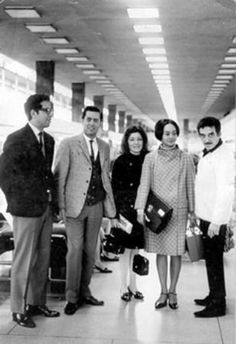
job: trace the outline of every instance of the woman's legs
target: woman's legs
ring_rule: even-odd
[[[158,255],[157,253],[156,260],[156,264],[158,273],[161,286],[161,291],[162,293],[166,293],[168,292],[167,285],[167,256],[165,255]]]
[[[127,292],[128,288],[127,280],[129,268],[130,260],[130,250],[126,248],[123,254],[120,254],[119,264],[120,268],[121,284],[121,295],[126,292]]]
[[[170,259],[170,285],[169,292],[174,293],[176,293],[176,287],[178,280],[181,268],[182,262],[181,256],[171,256]]]
[[[138,254],[139,250],[137,249],[131,249],[130,252],[129,270],[129,288],[134,294],[137,290],[136,277],[136,273],[133,272],[133,259],[136,254]]]

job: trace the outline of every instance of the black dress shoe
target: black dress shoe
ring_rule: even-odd
[[[167,306],[168,293],[161,293],[160,297],[159,298],[155,303],[155,309],[159,309],[163,308]]]
[[[84,299],[85,303],[90,305],[97,306],[102,306],[104,305],[104,301],[100,300],[98,300],[94,297],[92,295],[88,297],[85,297]]]
[[[126,291],[128,292],[124,292],[121,296],[121,299],[126,302],[127,302],[131,301],[132,297],[132,293],[129,292],[131,291]]]
[[[74,303],[68,302],[65,307],[64,309],[64,313],[67,315],[72,315],[76,312],[79,307],[77,303]]]
[[[139,300],[143,300],[144,299],[144,295],[139,291],[132,292],[128,286],[128,290],[131,295],[134,296],[135,299]]]
[[[31,316],[42,315],[46,317],[59,317],[60,315],[61,314],[57,311],[51,310],[45,305],[38,306],[36,305],[28,305],[26,311],[28,316]]]
[[[211,299],[209,295],[204,298],[202,299],[194,299],[195,304],[198,305],[202,306],[206,306],[210,303]]]
[[[194,316],[198,318],[206,318],[215,317],[224,316],[226,313],[226,306],[224,305],[219,305],[212,303],[210,303],[207,307],[200,311],[194,313]]]
[[[32,328],[36,327],[35,323],[34,322],[28,315],[24,314],[16,313],[11,314],[13,315],[13,321],[14,321],[19,325],[23,327]]]
[[[99,272],[104,273],[112,273],[112,270],[111,270],[106,267],[103,268],[97,265],[96,265],[93,267],[99,271]]]
[[[177,296],[177,294],[173,292],[169,292],[169,307],[174,310],[178,309]]]

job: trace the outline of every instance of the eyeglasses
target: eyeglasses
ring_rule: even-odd
[[[40,110],[44,112],[48,115],[49,115],[54,111],[53,108],[41,108]]]

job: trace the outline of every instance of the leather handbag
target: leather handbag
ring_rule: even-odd
[[[103,242],[103,249],[107,252],[108,252],[112,253],[117,254],[121,253],[121,246],[119,242],[114,234],[114,232],[110,232],[112,233],[105,235],[105,238]]]
[[[148,197],[145,209],[146,221],[146,226],[153,232],[157,234],[161,232],[166,226],[171,218],[173,210],[171,207],[169,207],[167,203],[151,191],[150,190]]]
[[[202,241],[202,233],[198,227],[194,227],[196,228],[188,228],[186,232],[186,250],[188,254],[191,261],[194,262],[199,261],[199,260],[204,258],[203,244]]]
[[[149,260],[145,257],[139,254],[136,254],[133,259],[133,264],[132,268],[135,273],[142,276],[144,275],[148,275],[149,271]]]

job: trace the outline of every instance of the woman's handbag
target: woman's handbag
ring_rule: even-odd
[[[119,241],[114,234],[116,232],[111,232],[110,234],[106,234],[103,243],[103,247],[104,251],[112,253],[117,254],[121,253],[121,246],[119,242]]]
[[[233,237],[234,233],[229,225],[227,225],[225,235],[224,252],[228,252],[231,249],[235,247],[235,243]]]
[[[145,257],[139,254],[136,254],[133,259],[133,264],[132,268],[134,272],[140,275],[148,275],[149,271],[149,260]]]
[[[204,258],[204,253],[203,249],[202,236],[201,238],[202,233],[198,227],[193,227],[195,228],[188,228],[186,232],[186,249],[188,253],[190,260],[193,262],[199,261],[199,260]]]
[[[171,218],[173,210],[173,209],[166,204],[161,198],[156,195],[151,191],[150,190],[148,197],[145,209],[146,221],[146,226],[153,232],[157,234],[161,232],[166,226]]]

